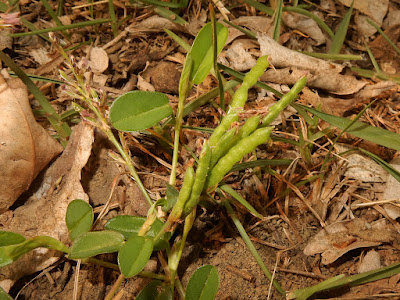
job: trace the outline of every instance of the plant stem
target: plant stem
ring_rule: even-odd
[[[121,274],[120,274],[117,280],[113,285],[111,289],[104,299],[107,300],[112,300],[113,297],[115,293],[125,278],[125,276]]]
[[[189,92],[192,85],[190,81],[190,72],[192,65],[192,60],[190,54],[186,58],[185,64],[182,72],[179,84],[179,98],[176,116],[175,120],[174,141],[173,157],[172,162],[172,167],[169,184],[174,187],[176,178],[176,170],[178,161],[179,147],[179,137],[182,124],[184,110],[184,106],[186,98]]]
[[[273,281],[272,275],[264,263],[262,259],[259,255],[255,247],[251,241],[245,230],[243,226],[237,217],[228,201],[225,199],[223,199],[223,203],[236,227],[238,230],[243,240],[247,246],[249,250],[264,273],[267,278],[271,281],[273,285],[276,289],[281,295],[285,296],[286,293],[279,284],[279,283],[274,280]]]

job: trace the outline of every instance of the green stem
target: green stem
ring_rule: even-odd
[[[281,295],[285,296],[286,293],[282,288],[277,281],[272,278],[272,275],[264,263],[262,259],[258,253],[255,247],[251,241],[245,230],[243,226],[237,217],[228,201],[224,198],[223,203],[236,227],[238,230],[243,240],[247,246],[249,250],[264,273],[267,278],[271,281],[273,285],[276,289]]]
[[[172,250],[169,255],[168,264],[170,272],[170,275],[171,287],[173,291],[175,283],[176,279],[175,278],[177,273],[177,269],[180,261],[185,244],[188,235],[193,225],[195,218],[195,210],[194,210],[185,218],[184,231],[183,229],[182,239],[174,245],[173,249]]]
[[[179,84],[179,98],[176,116],[175,122],[174,143],[173,156],[172,163],[172,167],[169,184],[174,186],[176,181],[176,172],[178,160],[179,148],[179,137],[183,119],[184,107],[185,101],[192,85],[190,81],[190,71],[193,63],[190,54],[186,58],[185,64],[182,72]]]
[[[143,194],[150,206],[152,206],[153,202],[142,182],[138,174],[137,173],[130,156],[125,152],[121,145],[117,140],[111,130],[107,125],[108,128],[104,128],[103,131],[116,148],[124,160],[128,169],[130,174],[133,178],[142,192]]]

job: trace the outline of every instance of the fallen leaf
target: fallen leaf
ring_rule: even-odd
[[[322,31],[319,27],[315,21],[303,15],[296,13],[286,13],[282,15],[285,25],[293,29],[296,29],[306,34],[316,42],[315,45],[320,45],[326,42],[326,39]]]
[[[379,26],[383,25],[382,24],[383,19],[385,16],[387,12],[389,3],[389,0],[354,0],[354,4],[353,5],[354,9],[358,10],[362,13],[366,15],[371,18],[378,23]],[[353,3],[353,0],[339,0],[339,2],[340,2],[348,7]]]
[[[227,50],[223,52],[219,58],[219,61],[224,64],[235,70],[240,71],[246,71],[252,68],[256,64],[256,60],[244,46],[239,40],[235,40],[232,44]]]
[[[400,182],[397,181],[393,176],[389,176],[383,193],[382,199],[385,200],[399,200],[400,190]],[[384,204],[383,207],[389,216],[394,220],[400,217],[400,207],[396,205],[392,204]],[[400,158],[398,157],[394,159],[389,163],[395,170],[400,171]]]
[[[366,84],[366,82],[361,81],[352,76],[346,75],[342,75],[333,71],[310,73],[307,69],[287,67],[286,68],[276,69],[268,69],[260,78],[262,81],[269,82],[292,85],[298,81],[302,76],[307,76],[307,86],[322,89],[338,95],[346,95],[353,94],[361,90]]]
[[[28,98],[28,94],[25,86],[20,79],[15,78],[11,79],[7,72],[2,72],[3,76],[0,74],[0,105],[2,108],[0,112],[0,165],[2,166],[0,174],[0,189],[2,192],[0,195],[0,213],[6,211],[14,202],[29,186],[33,180],[38,174],[48,163],[52,159],[63,150],[62,146],[45,131],[36,121],[31,110]]]
[[[95,47],[91,48],[90,53],[89,65],[94,73],[102,73],[107,69],[109,64],[109,60],[108,55],[106,51],[99,47]]]
[[[309,256],[321,253],[322,259],[322,263],[326,265],[332,263],[347,252],[356,249],[377,246],[383,243],[387,243],[397,239],[396,234],[387,224],[385,229],[379,223],[375,228],[374,224],[370,224],[360,218],[355,218],[351,220],[333,223],[323,229],[312,238],[303,250],[304,254]]]
[[[374,250],[371,250],[365,255],[360,264],[358,267],[358,273],[362,273],[374,270],[382,267],[381,260],[380,262],[381,257],[380,257],[379,253]]]
[[[367,84],[365,82],[357,79],[353,76],[339,74],[344,69],[341,65],[316,58],[289,49],[281,45],[266,35],[259,35],[258,38],[262,55],[268,55],[271,64],[276,68],[267,70],[261,78],[261,80],[270,82],[293,85],[297,81],[303,76],[307,74],[307,85],[313,87],[323,89],[335,94],[342,95],[354,94]]]
[[[14,216],[7,226],[2,226],[0,230],[12,231],[20,234],[28,238],[41,235],[49,236],[60,240],[65,243],[68,242],[68,232],[65,222],[65,216],[68,204],[75,199],[80,199],[88,201],[88,197],[82,187],[80,182],[81,178],[81,170],[85,165],[90,155],[93,141],[93,130],[91,126],[85,123],[81,123],[74,128],[68,145],[61,156],[57,159],[45,173],[44,178],[35,194],[27,200],[25,204],[14,211]],[[34,273],[47,267],[56,261],[59,257],[60,253],[55,251],[42,248],[38,248],[23,256],[12,264],[0,269],[0,286],[8,291],[16,280],[26,275]]]
[[[345,165],[345,169],[344,176],[353,179],[358,180],[362,182],[385,182],[388,177],[388,173],[377,163],[371,158],[365,155],[362,155],[358,153],[352,153],[344,156],[346,160],[347,164]],[[335,146],[338,152],[339,153],[347,151],[353,148],[343,144],[336,144]]]

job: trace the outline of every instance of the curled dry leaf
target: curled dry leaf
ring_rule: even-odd
[[[25,204],[14,211],[14,215],[10,222],[4,226],[0,226],[0,230],[12,231],[20,234],[28,238],[43,235],[49,236],[60,240],[65,243],[68,242],[68,232],[65,222],[65,216],[68,205],[73,199],[80,199],[88,201],[88,197],[82,187],[80,182],[81,178],[81,170],[85,165],[90,155],[93,141],[93,131],[92,127],[84,123],[80,123],[74,129],[67,147],[62,154],[45,173],[43,180],[37,185],[40,185],[33,196],[29,198]],[[0,286],[8,291],[15,281],[24,276],[36,272],[45,268],[55,262],[60,254],[55,251],[42,248],[39,248],[24,255],[12,264],[0,269]]]
[[[354,94],[366,85],[366,82],[359,80],[352,76],[339,74],[344,69],[341,65],[316,58],[291,50],[281,45],[266,35],[259,35],[258,38],[262,55],[269,55],[270,63],[276,68],[282,69],[271,69],[264,73],[260,80],[282,84],[284,83],[292,85],[308,72],[307,77],[307,85],[313,87],[323,89],[335,94],[342,95]]]
[[[293,29],[296,29],[306,34],[316,42],[315,45],[320,45],[326,42],[326,39],[322,31],[314,20],[303,15],[296,13],[286,13],[282,15],[285,25]]]
[[[344,175],[349,178],[361,181],[362,182],[386,182],[388,177],[388,173],[377,163],[371,158],[365,155],[362,155],[358,153],[351,153],[344,156],[346,160],[345,170]],[[342,153],[353,148],[345,144],[335,144],[338,153]]]
[[[47,133],[36,121],[30,108],[27,91],[25,86],[19,78],[11,79],[6,72],[2,72],[3,76],[0,74],[0,105],[2,108],[0,111],[0,163],[1,167],[0,178],[0,213],[6,211],[14,202],[29,186],[33,180],[38,174],[48,163],[52,159],[63,150],[62,146]]]
[[[354,249],[377,246],[383,243],[391,242],[399,237],[388,224],[384,230],[382,228],[368,223],[364,220],[360,218],[356,218],[348,221],[334,223],[328,226],[315,235],[307,245],[304,250],[304,255],[314,255],[322,252],[322,263],[326,265],[332,263],[346,253]]]
[[[219,61],[238,71],[246,71],[252,68],[256,64],[256,60],[246,48],[240,40],[235,40],[229,48],[219,57]]]
[[[353,8],[357,10],[371,18],[381,26],[382,24],[383,19],[385,16],[387,12],[389,4],[389,0],[354,0]],[[348,7],[353,3],[353,0],[339,0],[341,3]]]
[[[389,176],[383,193],[382,199],[385,200],[394,200],[393,204],[384,204],[383,207],[389,216],[390,217],[395,220],[396,219],[400,217],[400,207],[394,204],[398,203],[400,192],[400,182],[397,181],[393,176]],[[391,166],[395,169],[400,172],[400,158],[396,156],[390,163]]]
[[[99,74],[97,73],[102,73],[108,68],[109,64],[109,60],[108,55],[106,51],[99,47],[94,47],[90,50],[90,54],[89,65],[95,74]]]

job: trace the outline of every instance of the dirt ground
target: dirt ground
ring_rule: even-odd
[[[225,180],[265,217],[261,220],[253,216],[243,207],[235,202],[234,209],[264,262],[282,288],[288,292],[314,285],[340,274],[351,275],[400,262],[400,235],[398,196],[399,187],[382,168],[369,157],[356,154],[328,161],[323,178],[313,178],[319,173],[330,145],[340,130],[334,128],[314,139],[315,134],[330,126],[322,120],[313,129],[293,109],[288,108],[274,125],[274,138],[269,144],[260,146],[254,154],[257,159],[290,159],[294,162],[288,166],[263,166],[234,172]],[[162,30],[169,28],[191,45],[195,34],[209,20],[208,1],[193,0],[178,14],[188,21],[188,26],[177,25],[158,16],[151,5],[131,4],[126,1],[113,1],[119,25],[115,37],[109,23],[71,30],[68,36],[57,33],[58,39],[65,39],[66,48],[75,47],[70,53],[77,63],[86,62],[92,87],[107,94],[109,104],[119,95],[132,90],[150,90],[166,93],[174,110],[177,105],[180,73],[186,52]],[[369,46],[383,72],[393,77],[399,76],[400,57],[377,32],[366,33],[364,16],[372,17],[382,27],[395,44],[399,45],[400,29],[400,1],[376,1],[376,10],[371,12],[361,4],[354,9],[342,53],[362,55],[362,60],[334,61],[342,70],[336,74],[312,72],[314,77],[300,95],[297,103],[319,108],[325,113],[353,118],[368,104],[375,100],[359,120],[400,134],[400,81],[361,77],[349,68],[354,67],[372,70],[373,66],[365,45]],[[214,205],[209,208],[198,207],[196,220],[185,246],[178,273],[185,288],[191,274],[200,266],[210,264],[217,267],[220,278],[220,287],[216,299],[286,299],[274,289],[254,259],[223,207]],[[116,150],[101,132],[95,130],[87,161],[75,171],[75,182],[81,184],[83,194],[98,214],[111,197],[110,211],[95,229],[102,229],[106,221],[117,215],[135,215],[146,216],[149,206],[138,187],[109,153]],[[82,262],[79,269],[76,261],[58,257],[44,268],[17,278],[9,293],[15,299],[72,299],[76,291],[79,299],[104,299],[119,276],[118,271]],[[140,177],[153,200],[164,198],[169,177],[172,149],[150,131],[124,135]],[[60,80],[59,70],[64,69],[63,59],[53,44],[35,35],[15,38],[2,49],[27,73]],[[179,159],[177,188],[180,188],[187,164],[201,139],[210,134],[197,128],[215,128],[220,119],[219,98],[192,111],[185,119],[180,139],[182,146]],[[298,14],[285,12],[279,43],[291,50],[327,53],[332,41],[324,31],[299,26],[305,19]],[[400,299],[400,273],[388,278],[362,285],[319,294],[312,299]],[[221,62],[246,73],[253,59],[263,54],[263,43],[244,36],[230,27],[228,42],[220,56]],[[262,35],[269,35],[273,24],[272,18],[239,1],[220,1],[228,10],[230,20]],[[108,3],[95,3],[92,13],[88,2],[64,0],[62,19],[66,24],[109,17]],[[294,82],[292,76],[305,69],[297,65],[294,56],[293,61],[272,61],[279,75],[270,67],[260,80],[280,91],[287,92]],[[355,146],[366,149],[396,167],[398,155],[396,151],[344,133],[333,150],[334,156]],[[335,31],[348,8],[348,1],[298,1],[318,15]],[[8,230],[19,213],[18,209],[37,200],[46,174],[46,168],[12,207],[0,216],[0,230]],[[40,28],[55,26],[41,2],[20,0],[20,16]],[[60,84],[36,82],[58,112],[62,113],[72,109],[72,100]],[[245,117],[255,114],[264,114],[277,97],[258,88],[250,90]],[[114,299],[133,299],[150,279],[134,277],[123,281]],[[29,235],[34,226],[38,233],[55,206],[46,202],[35,211],[40,211],[20,233]],[[192,101],[218,85],[210,74],[202,84],[192,88],[187,101]],[[164,254],[154,253],[145,270],[163,274]],[[37,113],[36,120],[50,132],[54,133],[44,117]],[[160,134],[169,141],[173,140],[173,125]],[[52,224],[63,224],[64,218],[50,220],[45,233],[50,235]],[[280,138],[312,141],[307,144],[284,143]],[[116,263],[116,254],[103,254],[100,259]],[[30,95],[31,108],[40,110],[39,103]],[[68,119],[72,127],[80,121],[79,114]],[[75,152],[65,166],[74,164],[72,158],[82,154]],[[10,29],[16,32],[28,30],[23,26]],[[221,10],[216,9],[217,19],[222,19]],[[55,10],[58,1],[48,1]],[[251,161],[255,157],[248,155],[243,162]],[[59,178],[68,178],[67,169]],[[52,192],[62,191],[62,184]],[[4,280],[6,273],[0,273],[0,279]],[[178,228],[175,238],[182,233]],[[289,7],[291,1],[282,1]],[[375,202],[389,199],[393,202]],[[225,93],[228,102],[231,95]]]

